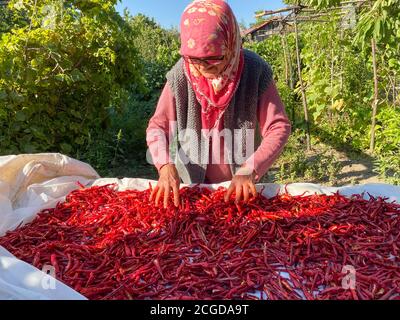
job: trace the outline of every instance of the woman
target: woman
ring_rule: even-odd
[[[153,161],[159,173],[159,180],[149,199],[158,205],[162,199],[166,208],[172,190],[175,207],[179,205],[179,187],[181,178],[185,183],[217,183],[225,181],[232,181],[225,195],[226,202],[234,192],[236,201],[248,201],[250,194],[256,196],[255,183],[266,173],[281,152],[290,134],[291,126],[276,88],[270,66],[258,55],[250,51],[242,49],[242,44],[239,26],[231,9],[227,3],[221,0],[198,0],[191,3],[184,11],[181,21],[181,48],[180,53],[182,57],[167,75],[167,82],[160,97],[154,116],[150,120],[147,131],[147,141]],[[252,135],[258,124],[262,139],[261,143],[256,150]]]

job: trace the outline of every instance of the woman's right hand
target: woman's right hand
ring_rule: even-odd
[[[158,206],[162,197],[164,204],[164,208],[167,208],[171,189],[173,192],[174,204],[177,208],[179,205],[179,196],[180,178],[177,170],[174,164],[167,164],[162,166],[159,172],[159,178],[157,186],[155,187],[150,196],[150,201],[155,201],[155,205]]]

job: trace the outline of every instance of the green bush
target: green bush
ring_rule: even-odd
[[[298,94],[291,89],[289,84],[290,73],[289,69],[292,68],[293,86],[297,83],[296,65],[295,64],[294,35],[286,35],[285,42],[287,45],[286,54],[283,45],[283,41],[281,36],[271,36],[266,40],[259,42],[245,42],[244,47],[257,53],[266,61],[270,64],[274,74],[274,77],[278,90],[286,111],[292,123],[293,127],[300,128],[303,126],[303,117],[301,113],[302,107]],[[285,54],[287,61],[288,69],[287,73],[288,79],[286,79],[285,60]],[[289,63],[289,58],[292,63]]]
[[[277,182],[282,183],[303,182],[305,181],[318,183],[325,182],[329,182],[333,185],[337,183],[336,178],[339,174],[342,168],[341,164],[336,157],[328,153],[328,149],[323,150],[318,153],[307,153],[305,145],[304,136],[301,130],[298,129],[291,135],[287,144],[282,154],[275,165],[279,168],[274,177]]]
[[[176,30],[163,29],[152,19],[140,14],[132,17],[125,11],[124,19],[130,26],[135,33],[135,40],[134,45],[138,51],[143,68],[143,74],[145,90],[141,92],[132,90],[125,99],[123,107],[117,110],[113,109],[109,111],[110,127],[105,131],[92,138],[79,155],[80,159],[91,164],[103,176],[115,176],[122,175],[154,177],[155,170],[153,166],[147,164],[146,159],[146,129],[149,121],[155,110],[161,90],[166,82],[166,74],[179,58],[179,35]]]
[[[147,91],[150,95],[155,92],[159,95],[159,91],[166,82],[165,75],[178,60],[180,57],[179,51],[180,47],[180,40],[178,31],[174,29],[164,29],[152,19],[142,14],[131,17],[127,11],[125,14],[125,19],[136,33],[135,44],[136,47],[144,64],[144,74]]]
[[[394,106],[384,105],[379,108],[379,112],[377,116],[376,139],[376,150],[377,157],[375,170],[390,183],[400,185],[400,112],[400,108]]]
[[[26,12],[22,11],[20,11],[12,10],[12,8],[2,5],[4,6],[0,6],[0,38],[3,33],[4,33],[8,32],[16,26],[21,27],[19,26],[29,25],[29,21],[26,15]]]
[[[25,15],[30,22],[26,25],[22,24],[16,25],[2,35],[0,42],[0,122],[4,124],[0,129],[1,154],[8,154],[53,151],[74,155],[89,142],[90,137],[98,136],[102,130],[106,130],[110,122],[110,109],[118,109],[125,105],[130,92],[138,91],[143,86],[142,67],[137,50],[134,46],[135,34],[132,28],[115,10],[116,0],[57,1],[53,0],[12,0],[9,5],[10,10]]]

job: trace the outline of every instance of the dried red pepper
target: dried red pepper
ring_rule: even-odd
[[[55,208],[42,211],[33,222],[7,234],[0,239],[0,244],[19,258],[41,269],[45,265],[53,265],[58,279],[91,299],[400,299],[400,269],[399,252],[400,244],[399,205],[378,197],[365,200],[360,194],[347,198],[339,194],[302,196],[281,195],[268,199],[259,195],[246,204],[234,204],[234,194],[230,203],[224,203],[224,188],[213,191],[197,187],[181,189],[181,207],[176,209],[172,204],[166,209],[158,208],[148,201],[150,190],[117,192],[113,185],[76,190],[68,195],[64,203],[59,203]],[[344,265],[355,269],[356,288],[344,288],[342,282],[346,274],[342,273]]]

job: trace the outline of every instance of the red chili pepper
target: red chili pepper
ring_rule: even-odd
[[[196,186],[192,188],[186,187],[180,190],[182,205],[176,209],[171,202],[167,209],[157,208],[148,200],[152,189],[144,191],[132,190],[117,192],[114,185],[77,189],[66,197],[66,201],[41,212],[34,221],[0,238],[0,244],[19,258],[38,267],[50,263],[55,267],[57,278],[91,299],[254,299],[258,296],[262,299],[394,299],[399,296],[400,272],[399,250],[400,246],[400,205],[378,197],[365,200],[361,194],[347,198],[339,194],[294,196],[286,194],[267,199],[260,194],[246,203],[224,202],[225,188],[213,191]],[[354,267],[357,286],[355,290],[341,288],[345,275],[341,270],[346,264]],[[290,279],[281,279],[281,272],[290,274]]]

